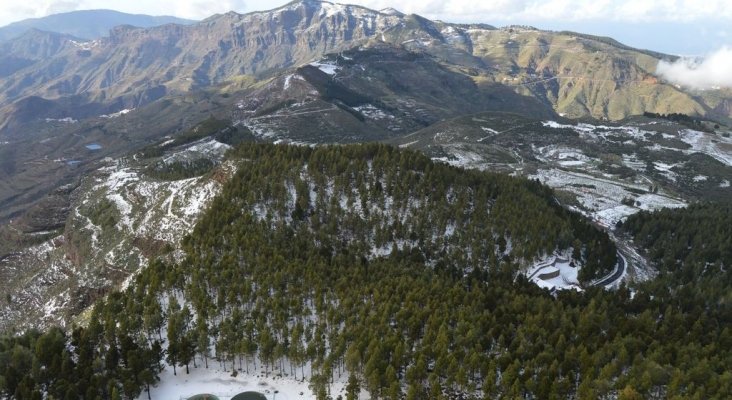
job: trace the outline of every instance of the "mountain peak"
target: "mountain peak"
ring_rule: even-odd
[[[401,17],[405,16],[405,14],[394,8],[389,7],[381,10],[379,12],[386,15]]]
[[[301,5],[299,4],[314,6],[319,6],[325,3],[334,4],[330,2],[322,0],[294,0],[286,5],[285,7],[292,5]]]
[[[323,0],[295,0],[279,8],[278,10],[283,9],[289,9],[302,7],[314,10],[326,10],[333,12],[342,11],[348,9],[359,9],[378,12],[363,6]],[[377,13],[395,16],[403,16],[404,14],[392,8],[388,8]]]

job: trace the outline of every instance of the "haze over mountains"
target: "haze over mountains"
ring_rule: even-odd
[[[108,35],[111,28],[122,25],[127,25],[145,28],[167,24],[191,24],[195,21],[169,16],[153,16],[137,14],[129,14],[111,10],[84,10],[50,15],[46,17],[27,19],[9,24],[0,28],[0,42],[18,37],[29,30],[33,29],[64,34],[80,39],[92,40]]]

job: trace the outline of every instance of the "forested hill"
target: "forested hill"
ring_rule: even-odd
[[[344,254],[356,254],[365,260],[399,254],[409,254],[421,263],[451,270],[456,276],[503,266],[514,272],[538,257],[575,246],[587,281],[611,270],[616,262],[615,248],[609,238],[577,215],[569,213],[556,204],[551,190],[535,182],[503,175],[464,170],[433,162],[420,153],[381,145],[334,146],[318,148],[264,145],[245,145],[232,157],[244,160],[241,171],[224,190],[195,230],[190,241],[189,253],[193,258],[210,256],[200,245],[215,247],[219,253],[234,244],[234,251],[248,238],[237,225],[257,223],[271,235],[295,236],[320,252],[335,257]],[[300,258],[302,254],[292,254],[292,258]]]
[[[637,245],[646,249],[650,258],[656,261],[660,273],[673,281],[672,286],[687,286],[691,283],[695,283],[704,288],[704,300],[710,305],[716,307],[720,301],[732,305],[732,274],[730,270],[732,263],[732,202],[711,202],[693,205],[684,209],[667,209],[654,213],[642,212],[632,216],[623,224],[623,229],[634,237]],[[681,289],[689,296],[689,289]]]
[[[95,305],[87,327],[76,328],[69,337],[59,330],[0,339],[0,394],[13,399],[57,398],[70,399],[133,399],[156,382],[163,360],[177,368],[202,368],[212,362],[247,370],[257,364],[266,374],[275,373],[307,379],[317,399],[327,399],[332,378],[348,376],[347,399],[362,390],[375,399],[517,398],[559,399],[726,398],[732,391],[732,374],[728,371],[732,335],[722,322],[728,306],[702,312],[681,300],[669,302],[668,288],[641,287],[633,298],[624,287],[613,293],[591,288],[584,292],[565,291],[554,295],[516,276],[517,263],[540,253],[583,243],[582,258],[601,264],[606,236],[557,206],[548,190],[534,182],[498,175],[465,171],[432,162],[420,154],[378,145],[315,148],[246,144],[234,153],[242,165],[185,241],[186,258],[175,266],[154,260],[123,293],[114,293]]]

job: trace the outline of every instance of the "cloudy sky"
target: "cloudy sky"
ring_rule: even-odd
[[[454,22],[482,22],[500,26],[511,24],[526,24],[545,29],[560,30],[572,30],[595,34],[611,36],[627,44],[675,54],[702,55],[732,44],[732,5],[729,0],[496,0],[485,1],[464,0],[349,0],[340,2],[363,5],[376,9],[392,7],[408,13],[416,13],[426,17]],[[117,0],[1,0],[0,5],[0,25],[23,19],[74,10],[107,8],[127,12],[201,19],[213,14],[233,10],[241,13],[272,8],[285,4],[289,0],[137,0],[121,2]]]

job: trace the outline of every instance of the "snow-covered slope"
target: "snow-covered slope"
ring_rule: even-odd
[[[135,273],[154,256],[178,257],[180,241],[194,225],[199,215],[219,192],[223,183],[231,177],[237,168],[233,162],[223,161],[213,171],[201,176],[178,180],[155,179],[148,174],[148,162],[138,162],[133,158],[126,159],[112,160],[85,179],[74,194],[66,227],[59,235],[0,261],[0,265],[4,270],[3,277],[11,280],[10,286],[15,288],[11,303],[5,302],[0,307],[0,329],[18,326],[25,328],[53,324],[67,326],[73,321],[71,317],[79,314],[96,299],[112,289],[126,286]],[[203,140],[177,149],[163,156],[163,160],[172,159],[177,161],[201,157],[219,161],[229,146],[212,140]]]

